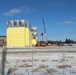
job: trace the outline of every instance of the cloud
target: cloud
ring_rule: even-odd
[[[14,8],[10,10],[7,12],[2,13],[2,15],[7,16],[14,16],[12,15],[23,13],[28,14],[29,13],[39,11],[35,8],[29,8],[25,6],[21,6],[20,8]]]
[[[63,22],[57,22],[57,24],[65,24],[69,25],[72,24],[76,24],[76,22],[74,21],[65,21]]]
[[[76,17],[72,17],[72,19],[76,20]]]
[[[64,24],[61,22],[57,22],[57,24]]]
[[[38,9],[34,8],[29,8],[25,6],[21,6],[20,8],[24,14],[25,13],[28,14],[29,13],[38,11]]]
[[[76,24],[76,22],[72,21],[64,21],[64,24]]]
[[[74,32],[69,32],[69,34],[76,34],[76,31],[72,31]]]
[[[13,15],[21,13],[21,10],[16,8],[9,10],[8,12],[2,13],[2,15],[7,16],[13,16]]]

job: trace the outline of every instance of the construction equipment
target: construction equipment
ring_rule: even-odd
[[[37,47],[46,47],[46,43],[42,41],[40,42],[36,42],[38,43],[34,46]]]
[[[45,24],[43,16],[42,19],[44,31],[45,42],[47,43],[46,31]]]
[[[42,18],[43,26],[44,30],[45,31],[41,33],[42,41],[40,42],[36,42],[38,43],[34,46],[39,47],[43,47],[41,46],[46,47],[47,40],[46,37],[46,33],[45,24],[43,16]]]

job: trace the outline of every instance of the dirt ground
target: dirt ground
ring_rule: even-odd
[[[62,75],[62,74],[64,70],[65,69],[66,69],[66,73],[71,75],[73,73],[69,73],[72,71],[74,74],[76,71],[75,72],[76,68],[76,62],[75,64],[76,60],[76,53],[65,53],[63,56],[63,53],[59,52],[57,53],[53,52],[51,53],[32,53],[34,54],[30,53],[20,53],[14,54],[10,53],[7,55],[6,68],[10,68],[13,74],[17,74],[18,73],[22,75],[27,75],[28,72],[30,74],[28,75],[32,75],[32,71],[35,75],[50,75],[48,74],[57,75]]]
[[[36,53],[38,52],[32,53],[28,53],[24,52],[26,53],[8,53],[6,57],[6,62],[5,67],[6,69],[10,69],[12,74],[13,75],[32,75],[32,73],[35,75],[62,75],[65,71],[66,75],[72,75],[76,74],[76,52],[42,52]],[[60,47],[56,47],[52,46],[54,47],[50,47],[56,49]],[[0,54],[0,62],[1,60],[2,54]],[[72,46],[73,47],[69,46],[72,48],[76,48]]]

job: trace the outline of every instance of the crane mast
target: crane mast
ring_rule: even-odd
[[[45,42],[47,43],[46,31],[45,24],[43,16],[42,19],[44,31]]]

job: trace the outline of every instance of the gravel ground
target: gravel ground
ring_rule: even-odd
[[[17,53],[8,53],[6,59],[7,59],[6,62],[5,68],[7,72],[7,69],[10,69],[12,73],[12,75],[32,75],[33,72],[33,75],[62,75],[64,71],[66,74],[67,75],[75,75],[76,73],[76,52],[35,52],[32,54],[33,53],[29,53],[23,52],[19,53],[15,52]],[[67,47],[67,49],[74,48],[75,50],[75,47]],[[1,60],[2,54],[0,54],[0,62]],[[58,50],[55,48],[54,48],[54,49]]]
[[[21,75],[28,75],[29,72],[29,75],[33,75],[32,74],[33,71],[34,75],[52,75],[50,74],[55,75],[62,75],[64,71],[64,68],[66,68],[65,71],[66,69],[66,74],[69,75],[69,74],[72,75],[75,73],[76,73],[76,53],[70,53],[66,52],[64,55],[65,58],[63,60],[63,53],[61,52],[56,53],[54,52],[50,53],[52,52],[48,53],[42,53],[44,52],[40,53],[33,53],[33,56],[32,53],[8,53],[7,56],[6,65],[6,69],[9,69],[10,68],[12,72],[12,74]],[[33,61],[32,59],[33,57]]]

